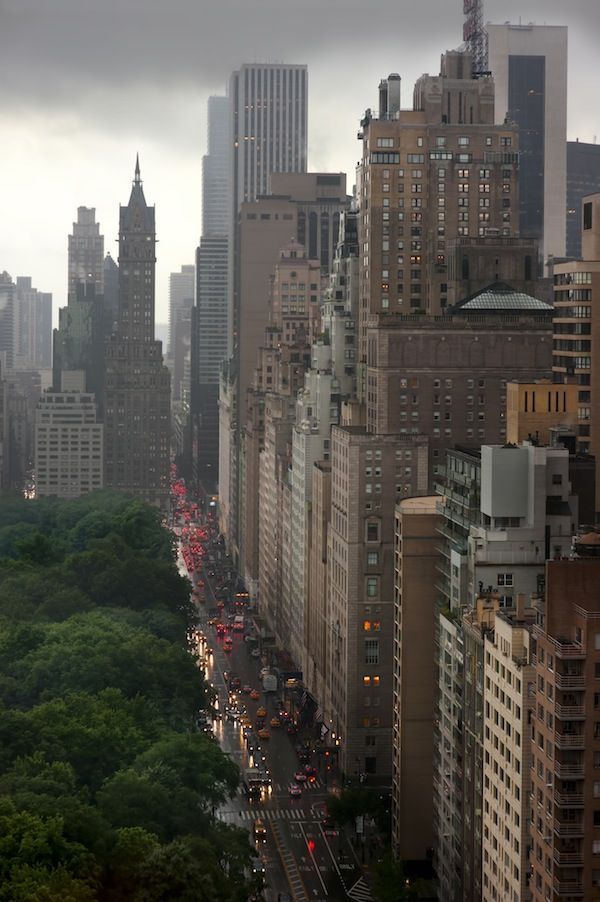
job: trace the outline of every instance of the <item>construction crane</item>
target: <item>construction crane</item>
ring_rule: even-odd
[[[488,36],[484,26],[483,9],[483,0],[463,0],[463,10],[465,18],[463,29],[463,40],[466,48],[472,55],[472,73],[474,78],[489,74],[488,59]]]

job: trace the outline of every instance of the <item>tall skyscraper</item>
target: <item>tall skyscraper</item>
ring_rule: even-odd
[[[93,284],[97,295],[103,294],[104,274],[103,270],[104,238],[100,233],[100,226],[95,220],[95,208],[89,208],[82,206],[77,209],[77,222],[73,222],[73,231],[68,240],[68,297],[75,297],[78,283]]]
[[[582,243],[581,239],[582,227],[583,197],[600,192],[600,145],[587,143],[576,140],[567,142],[567,208],[566,231],[566,256],[570,259],[580,259],[582,254]]]
[[[226,96],[212,96],[208,98],[207,111],[207,154],[203,157],[202,180],[202,234],[206,236],[219,235],[227,235],[230,228],[230,200],[231,166],[230,141],[230,99]]]
[[[565,207],[566,199],[566,185],[567,61],[567,28],[562,26],[512,25],[513,24],[487,25],[489,41],[489,66],[493,76],[496,90],[496,124],[502,124],[506,117],[519,127],[520,171],[520,232],[522,236],[540,239],[543,258],[564,257],[566,241]]]
[[[231,75],[228,92],[229,124],[227,131],[229,168],[227,229],[228,247],[227,293],[228,301],[227,328],[227,354],[229,365],[224,378],[228,386],[227,395],[219,403],[228,420],[224,427],[219,426],[219,440],[223,445],[219,452],[219,471],[226,467],[227,473],[219,472],[219,495],[225,499],[226,513],[220,518],[235,554],[237,543],[239,462],[237,452],[241,442],[241,431],[244,418],[239,414],[249,380],[243,388],[238,378],[240,349],[244,344],[244,353],[250,354],[252,368],[255,361],[255,354],[262,339],[261,328],[255,348],[241,342],[239,331],[241,319],[247,317],[241,305],[239,214],[241,203],[253,201],[269,192],[271,173],[304,173],[307,165],[307,66],[275,64],[245,64]],[[287,234],[281,244],[297,235]]]
[[[183,308],[188,309],[193,306],[195,289],[195,265],[182,265],[180,271],[171,273],[169,277],[169,333],[168,354],[173,359],[175,355],[175,334],[177,326],[179,311]]]
[[[0,363],[6,375],[6,371],[13,367],[15,346],[14,336],[15,330],[15,322],[16,286],[11,276],[6,270],[0,273]]]
[[[73,232],[68,237],[68,305],[59,309],[59,326],[54,330],[53,379],[53,389],[60,393],[63,381],[63,374],[69,371],[83,371],[85,375],[84,391],[92,393],[98,406],[98,413],[102,418],[104,398],[104,367],[105,343],[113,328],[116,320],[118,285],[117,280],[117,267],[109,254],[104,259],[104,239],[96,222],[94,208],[78,207],[78,221],[73,223]],[[107,307],[104,294],[105,287],[112,292],[111,307]]]
[[[195,265],[182,265],[180,272],[171,273],[169,279],[169,331],[168,354],[172,369],[172,391],[174,400],[180,399],[185,356],[190,354],[191,329],[190,324],[190,311],[194,304],[195,286]]]
[[[14,293],[13,314],[12,320],[13,328],[13,368],[21,370],[33,370],[48,369],[51,365],[52,331],[52,294],[38,291],[32,284],[32,278],[28,276],[17,276]]]
[[[155,287],[155,210],[145,202],[138,159],[129,204],[120,207],[119,252],[119,303],[116,334],[111,337],[106,347],[105,404],[105,485],[138,495],[148,502],[164,508],[168,506],[170,435],[170,379],[168,370],[163,364],[161,342],[154,340]]]
[[[196,252],[196,303],[192,309],[190,367],[190,430],[191,470],[195,485],[202,492],[214,494],[217,489],[219,450],[219,420],[218,407],[220,372],[227,357],[229,288],[229,244],[231,228],[231,159],[229,135],[230,125],[230,98],[223,96],[211,96],[208,101],[207,129],[208,133],[207,152],[203,159],[203,229],[200,244]]]
[[[232,211],[234,224],[242,202],[253,200],[269,192],[269,177],[272,172],[305,172],[307,167],[308,74],[306,65],[261,64],[244,64],[231,75],[229,86],[229,98],[231,106],[231,137],[233,156]]]

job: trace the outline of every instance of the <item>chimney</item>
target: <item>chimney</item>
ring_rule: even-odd
[[[379,118],[383,119],[387,118],[388,108],[388,83],[386,79],[382,79],[379,84]]]
[[[399,74],[395,73],[391,73],[388,77],[387,82],[387,105],[389,118],[394,119],[399,118],[401,99],[401,78]]]

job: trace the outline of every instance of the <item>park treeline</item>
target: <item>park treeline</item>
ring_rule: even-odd
[[[178,575],[172,537],[155,509],[117,494],[102,491],[74,501],[43,499],[36,501],[0,496],[0,902],[79,902],[83,900],[193,900],[197,902],[246,902],[254,891],[247,877],[252,854],[246,831],[216,821],[213,810],[237,790],[238,769],[217,746],[195,730],[196,712],[203,707],[206,690],[188,639],[196,621],[187,580]]]

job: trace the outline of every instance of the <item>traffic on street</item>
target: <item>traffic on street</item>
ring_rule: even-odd
[[[264,878],[263,898],[271,902],[300,902],[350,899],[365,902],[372,899],[358,856],[345,831],[339,829],[327,813],[327,793],[339,791],[334,768],[316,739],[303,731],[294,714],[291,696],[294,680],[284,681],[275,673],[254,634],[247,594],[239,583],[210,511],[205,515],[187,501],[184,483],[172,472],[173,529],[179,539],[179,569],[193,584],[192,599],[198,609],[198,629],[194,637],[200,665],[213,694],[212,705],[198,715],[198,728],[210,736],[239,767],[241,778],[237,795],[214,814],[223,822],[248,829],[256,849],[255,872]]]

